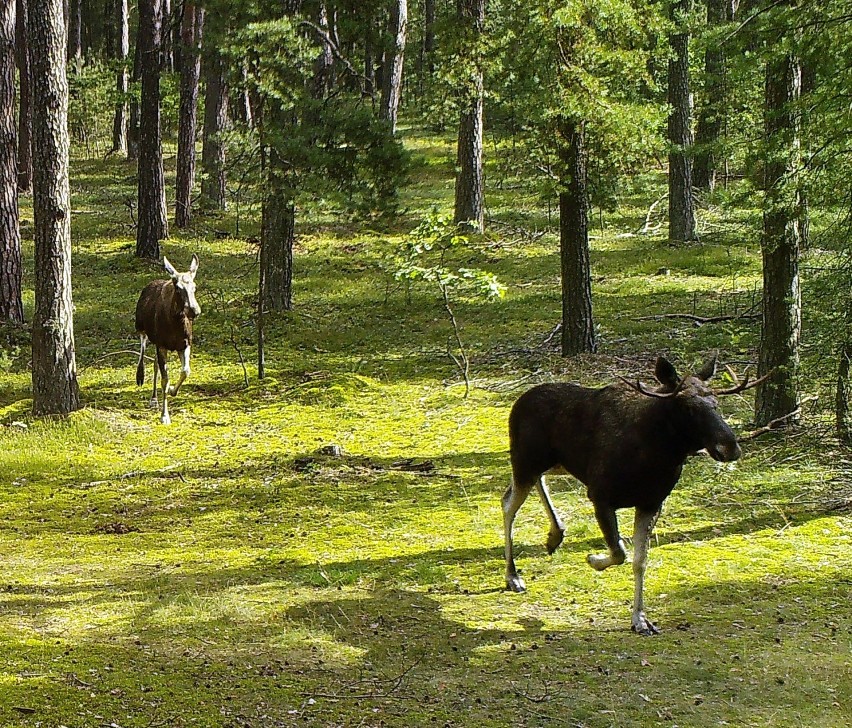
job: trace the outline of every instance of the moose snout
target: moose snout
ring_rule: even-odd
[[[201,308],[197,303],[193,305],[189,305],[185,307],[185,313],[186,317],[193,320],[201,314]]]
[[[728,442],[722,443],[717,443],[712,446],[706,448],[713,459],[722,462],[727,462],[734,461],[740,458],[742,452],[738,443],[735,439]]]

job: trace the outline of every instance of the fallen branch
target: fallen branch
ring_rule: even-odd
[[[657,320],[676,318],[690,320],[694,322],[697,327],[705,324],[742,319],[756,319],[761,317],[761,314],[753,313],[747,313],[726,315],[712,316],[707,317],[684,313],[671,313],[667,314],[661,314],[639,317],[634,320]]]
[[[772,420],[764,426],[738,437],[738,442],[743,442],[748,441],[767,433],[781,428],[784,423],[790,419],[796,417],[801,414],[801,406],[793,411],[781,417]]]
[[[668,195],[667,192],[653,203],[652,203],[647,212],[643,226],[637,231],[637,234],[647,234],[651,232],[654,232],[661,227],[662,223],[660,223],[655,226],[651,226],[651,219],[655,209],[663,200],[667,199]]]

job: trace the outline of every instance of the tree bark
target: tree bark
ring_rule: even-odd
[[[265,198],[262,213],[261,268],[263,272],[263,281],[262,302],[265,310],[278,312],[291,310],[293,303],[292,287],[293,269],[293,251],[295,236],[295,206],[291,197],[280,189],[275,189],[273,184]]]
[[[255,126],[254,111],[252,107],[252,100],[247,81],[248,75],[248,69],[246,64],[242,64],[240,69],[241,77],[241,85],[242,89],[239,93],[238,97],[237,112],[239,120],[243,122],[247,127],[252,128]]]
[[[386,61],[383,73],[383,90],[382,103],[380,109],[380,117],[390,123],[392,133],[396,133],[398,110],[400,102],[403,79],[403,64],[406,39],[407,19],[407,0],[395,0],[392,9],[389,32],[393,40],[392,46],[386,53]]]
[[[475,69],[469,88],[463,90],[465,102],[460,119],[457,147],[457,168],[455,192],[454,222],[467,223],[473,230],[483,232],[484,223],[483,136],[483,112],[484,96],[482,59],[478,57],[474,59]],[[485,20],[485,0],[458,0],[458,22],[466,36],[464,42],[466,48],[479,48]]]
[[[18,190],[23,193],[30,193],[32,186],[32,105],[30,80],[27,24],[27,0],[17,0],[16,35],[16,51],[19,74],[19,112],[18,135]]]
[[[838,352],[839,356],[835,402],[835,422],[838,439],[847,446],[852,442],[852,421],[850,421],[850,381],[850,366],[852,362],[852,343],[848,339],[843,341]]]
[[[375,46],[373,26],[373,21],[372,17],[368,17],[366,21],[364,44],[364,94],[370,97],[375,101],[376,86],[375,63]]]
[[[201,67],[201,47],[204,17],[204,9],[191,1],[184,4],[181,40],[180,111],[179,120],[176,190],[175,217],[175,225],[180,228],[187,227],[191,219],[191,199],[195,178],[197,115],[200,71]]]
[[[668,75],[668,98],[670,109],[668,124],[668,133],[670,146],[669,159],[669,240],[676,243],[692,241],[697,238],[695,213],[692,194],[693,180],[691,113],[691,100],[689,76],[689,34],[683,29],[692,7],[692,0],[675,0],[672,6],[672,18],[676,28],[670,39],[673,55],[669,62]]]
[[[67,58],[69,62],[79,61],[82,57],[82,0],[70,0],[68,11]],[[36,2],[39,0],[31,0],[31,2]]]
[[[759,355],[759,375],[775,370],[774,376],[757,390],[755,402],[755,420],[759,426],[795,411],[799,403],[797,381],[799,366],[799,344],[801,328],[801,295],[799,275],[800,226],[800,205],[797,172],[800,154],[798,113],[795,106],[801,92],[801,67],[797,58],[788,55],[767,63],[765,91],[765,131],[767,155],[764,161],[764,191],[763,236],[761,242],[763,262],[763,324]]]
[[[141,93],[138,169],[138,214],[136,256],[145,258],[160,259],[159,241],[168,237],[160,119],[160,61],[162,18],[162,0],[142,0],[139,4],[140,21],[138,42],[141,47],[142,88]]]
[[[726,76],[726,58],[723,44],[711,41],[705,52],[704,63],[704,73],[705,77],[703,99],[699,109],[695,139],[695,155],[693,181],[697,188],[712,191],[715,187],[719,163],[718,145],[723,133],[728,104]],[[713,30],[733,20],[734,2],[730,0],[706,0],[707,8],[707,27]]]
[[[127,155],[128,147],[128,111],[129,73],[127,66],[127,61],[129,54],[129,7],[128,0],[115,0],[116,30],[116,51],[115,56],[119,66],[116,77],[116,89],[118,100],[115,106],[113,128],[113,152]]]
[[[210,49],[204,63],[206,83],[202,155],[202,164],[203,176],[201,190],[204,204],[211,208],[225,210],[227,201],[226,194],[225,147],[222,135],[228,125],[228,95],[225,64],[220,54],[214,49]]]
[[[585,122],[563,119],[560,123],[560,137],[559,154],[561,166],[562,182],[559,197],[560,221],[560,244],[562,291],[562,356],[571,356],[597,350],[592,307],[591,286],[591,271],[589,245],[589,206],[587,182],[587,155],[585,143]]]
[[[22,289],[22,269],[18,202],[17,141],[15,113],[15,54],[16,6],[14,2],[5,2],[0,7],[0,321],[23,322]]]
[[[128,160],[138,160],[139,152],[140,116],[140,103],[135,93],[130,97],[129,106],[128,135],[127,156]],[[137,33],[132,71],[132,78],[133,82],[138,82],[141,78],[141,60],[140,27],[137,22]]]
[[[66,74],[66,27],[64,22],[62,0],[41,0],[29,3],[28,14],[30,36],[34,165],[33,197],[35,263],[35,306],[32,337],[33,410],[35,414],[66,414],[80,407],[74,344],[71,275],[70,201],[68,170],[69,141],[67,124],[68,90]]]
[[[435,49],[436,0],[424,0],[423,13],[423,34],[420,63],[420,89],[421,95],[428,80],[433,77],[435,66],[434,55]],[[461,9],[463,2],[459,2],[459,9]],[[483,20],[484,18],[484,0],[483,1]]]

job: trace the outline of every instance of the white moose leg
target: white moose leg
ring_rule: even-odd
[[[181,386],[189,375],[190,371],[190,348],[188,345],[184,351],[178,352],[182,367],[180,375],[177,384],[171,387],[169,393],[172,396],[177,395]]]
[[[644,511],[637,508],[635,512],[634,527],[634,549],[633,562],[634,584],[634,599],[632,617],[632,630],[639,634],[647,636],[659,634],[659,630],[647,617],[644,610],[643,592],[644,588],[644,578],[647,565],[647,559],[650,542],[651,533],[659,515],[659,510],[654,512]]]

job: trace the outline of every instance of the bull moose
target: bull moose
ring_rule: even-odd
[[[718,462],[736,461],[742,453],[737,438],[718,410],[717,396],[739,392],[763,382],[766,376],[749,384],[748,378],[729,389],[714,392],[707,384],[716,371],[716,357],[711,357],[696,374],[681,378],[672,364],[661,356],[656,363],[655,374],[660,386],[654,389],[627,380],[597,389],[566,383],[537,384],[518,398],[510,413],[509,426],[512,481],[502,498],[505,537],[506,589],[522,593],[526,587],[514,563],[512,533],[515,515],[535,486],[551,522],[546,548],[551,555],[563,540],[565,526],[555,510],[543,475],[548,472],[568,472],[585,485],[609,553],[588,555],[587,562],[597,571],[625,562],[625,545],[619,533],[616,511],[623,508],[635,508],[633,572],[634,576],[633,631],[646,636],[660,632],[644,611],[643,588],[650,537],[663,503],[679,480],[686,457],[704,449]]]
[[[150,343],[156,347],[157,355],[153,370],[153,389],[150,403],[152,408],[157,409],[157,379],[158,369],[162,379],[162,406],[160,419],[163,424],[170,424],[167,397],[176,395],[190,372],[190,358],[193,321],[202,312],[195,296],[196,287],[195,278],[199,263],[198,257],[194,253],[188,272],[178,272],[164,255],[163,265],[170,278],[166,280],[155,280],[145,286],[137,303],[135,318],[136,331],[140,338],[140,352],[136,376],[137,385],[144,385],[145,355],[146,347]],[[168,352],[178,352],[182,367],[177,384],[170,387],[167,359]]]

